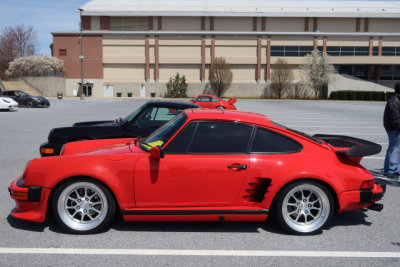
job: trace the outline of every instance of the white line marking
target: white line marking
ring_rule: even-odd
[[[379,160],[383,160],[386,158],[384,157],[365,157],[362,159],[366,159]]]
[[[63,254],[86,255],[140,255],[179,256],[247,256],[276,257],[324,257],[347,258],[400,258],[400,252],[360,252],[338,251],[272,251],[250,250],[176,250],[154,249],[82,249],[60,248],[0,248],[0,254]]]

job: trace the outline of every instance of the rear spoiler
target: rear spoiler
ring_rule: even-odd
[[[349,157],[363,157],[373,155],[380,153],[382,149],[381,145],[365,140],[348,136],[336,135],[317,134],[312,137],[320,139],[326,142],[334,148],[335,152],[339,154],[343,154]]]

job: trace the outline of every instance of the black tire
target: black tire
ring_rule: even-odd
[[[93,179],[84,178],[80,178],[65,182],[54,191],[53,200],[53,213],[56,220],[61,227],[67,232],[75,234],[90,234],[99,232],[109,226],[115,214],[115,202],[109,189],[99,182]]]
[[[311,181],[300,181],[289,185],[280,192],[274,207],[274,213],[276,221],[288,232],[292,234],[303,235],[313,234],[322,230],[325,225],[329,223],[333,216],[334,212],[334,201],[331,192],[323,185],[319,183]]]
[[[31,108],[32,108],[36,106],[36,104],[32,99],[28,99],[27,101],[26,99],[25,106]]]
[[[217,109],[224,109],[226,108],[222,106],[218,106]]]

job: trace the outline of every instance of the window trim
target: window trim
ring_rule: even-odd
[[[188,122],[180,129],[178,133],[171,137],[171,138],[163,147],[164,150],[166,150],[168,146],[173,140],[173,139],[177,138],[180,134],[189,124],[194,123],[196,124],[192,135],[183,153],[169,153],[168,151],[164,151],[166,155],[279,155],[300,153],[304,150],[304,146],[298,141],[289,136],[272,129],[261,126],[256,124],[252,124],[243,122],[238,122],[222,120],[193,120]],[[223,152],[219,153],[213,152],[215,153],[189,153],[189,149],[193,143],[194,137],[197,131],[198,125],[202,122],[223,122],[227,123],[238,124],[252,127],[251,133],[244,153],[231,153]],[[253,147],[256,135],[258,129],[265,130],[277,135],[281,136],[292,141],[298,145],[299,149],[298,151],[276,152],[251,152],[252,147]]]

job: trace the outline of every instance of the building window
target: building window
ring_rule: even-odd
[[[271,46],[271,56],[288,57],[302,57],[312,53],[313,51],[313,46]],[[322,47],[318,45],[318,50],[322,52]]]
[[[59,56],[67,56],[67,49],[59,49]]]
[[[367,80],[367,65],[335,65],[335,68],[338,73],[341,74],[353,76],[362,79]],[[380,80],[400,80],[400,65],[381,65],[380,76]],[[371,71],[369,79],[374,80],[377,78],[376,75],[376,70],[377,72],[375,65],[371,65],[373,66],[370,66]]]
[[[149,18],[147,17],[111,17],[110,20],[110,30],[115,31],[148,31],[149,29]]]
[[[369,54],[369,47],[367,46],[329,46],[328,45],[327,50],[328,55],[333,56],[368,56]]]

